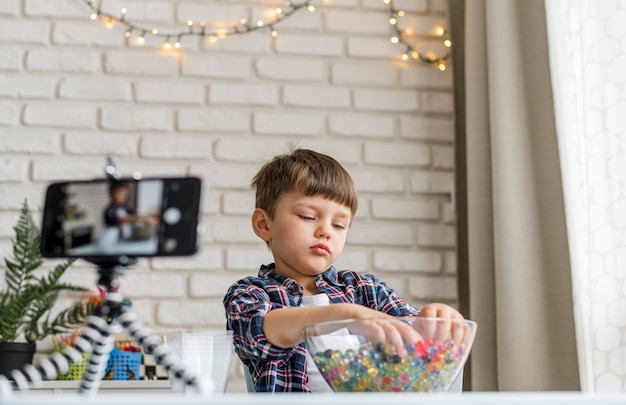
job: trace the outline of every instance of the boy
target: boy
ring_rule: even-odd
[[[131,239],[133,236],[132,224],[146,224],[155,228],[158,224],[158,218],[152,216],[142,215],[138,215],[135,209],[129,204],[130,190],[129,185],[124,183],[114,183],[109,188],[109,193],[110,203],[105,207],[104,214],[104,223],[106,227],[119,227],[119,239]]]
[[[357,195],[353,181],[345,169],[334,158],[309,150],[297,149],[290,153],[277,156],[263,166],[251,182],[256,194],[256,207],[252,215],[252,227],[257,236],[266,242],[274,258],[274,264],[261,266],[257,277],[247,277],[231,285],[224,298],[228,329],[233,329],[235,350],[253,378],[257,392],[315,392],[332,391],[315,367],[305,347],[303,328],[313,323],[351,318],[374,319],[389,341],[402,350],[402,337],[411,338],[413,331],[394,317],[414,315],[432,317],[463,318],[455,309],[443,304],[429,304],[419,311],[403,301],[377,277],[348,270],[338,271],[332,266],[343,250],[351,223],[357,209]]]

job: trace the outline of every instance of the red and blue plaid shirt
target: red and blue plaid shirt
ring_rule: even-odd
[[[245,277],[230,286],[224,298],[224,303],[227,321],[227,329],[233,330],[235,351],[252,375],[257,392],[308,392],[306,366],[306,347],[304,342],[292,348],[283,348],[270,344],[263,332],[263,318],[271,309],[300,306],[304,290],[294,280],[274,272],[274,264],[267,266],[262,266],[257,277]],[[320,293],[326,293],[331,303],[356,303],[395,316],[415,316],[418,310],[400,299],[393,290],[375,276],[348,270],[338,271],[332,267],[317,277],[316,285]]]

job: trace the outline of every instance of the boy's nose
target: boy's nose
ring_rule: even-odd
[[[330,226],[326,224],[320,224],[316,231],[316,236],[319,238],[324,238],[328,239],[331,237]]]

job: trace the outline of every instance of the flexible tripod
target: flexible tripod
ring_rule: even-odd
[[[59,374],[65,374],[69,368],[69,363],[82,363],[82,353],[89,354],[89,360],[78,391],[81,394],[95,394],[104,374],[110,353],[114,346],[114,336],[123,329],[142,348],[144,353],[154,355],[156,362],[166,370],[172,379],[178,380],[188,387],[200,393],[210,390],[210,387],[201,387],[195,375],[186,371],[181,361],[175,356],[169,353],[167,347],[161,344],[159,339],[151,334],[137,319],[137,315],[130,311],[131,302],[116,291],[119,284],[118,278],[124,271],[126,266],[135,261],[131,260],[126,263],[100,263],[98,285],[107,292],[104,302],[96,306],[94,314],[88,317],[86,326],[81,330],[81,334],[75,341],[74,347],[68,346],[63,351],[54,353],[47,358],[42,359],[37,367],[29,364],[20,369],[11,371],[13,389],[25,390],[32,384],[36,384],[44,379],[49,380],[56,379]]]
[[[83,354],[89,355],[88,363],[79,388],[80,394],[92,394],[96,393],[102,380],[111,351],[115,343],[115,334],[123,330],[142,348],[145,354],[154,355],[157,363],[167,371],[171,379],[178,380],[188,387],[202,393],[211,391],[212,387],[201,385],[195,375],[186,371],[181,361],[175,356],[169,353],[167,348],[138,321],[136,314],[130,311],[131,302],[118,293],[119,278],[128,266],[136,263],[137,258],[124,256],[87,260],[98,266],[99,277],[97,285],[106,292],[104,301],[95,307],[94,313],[87,318],[87,325],[81,329],[81,335],[75,339],[74,346],[67,346],[60,352],[55,352],[47,358],[43,358],[37,367],[29,364],[11,372],[11,389],[27,390],[31,384],[36,384],[45,379],[50,380],[56,379],[59,374],[65,374],[69,368],[69,363],[83,363]],[[122,178],[116,167],[113,158],[109,156],[104,171],[111,184]],[[0,375],[0,390],[5,388],[7,379]]]

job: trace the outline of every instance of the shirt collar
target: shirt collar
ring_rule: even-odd
[[[261,265],[259,272],[259,277],[265,279],[278,285],[282,285],[284,287],[288,289],[293,289],[294,286],[299,287],[294,279],[285,276],[281,274],[275,273],[275,263],[272,263],[268,265]]]
[[[336,285],[340,285],[341,284],[338,280],[337,272],[334,266],[331,266],[328,270],[318,276],[316,283],[317,283],[323,279],[330,284]]]
[[[273,280],[279,284],[288,287],[296,281],[283,275],[282,275],[275,272],[275,263],[272,263],[268,265],[261,265],[259,272],[259,277],[269,280]],[[319,275],[316,280],[316,284],[320,282],[323,279],[330,284],[337,285],[342,284],[338,281],[337,272],[334,266],[331,266],[329,269]]]

